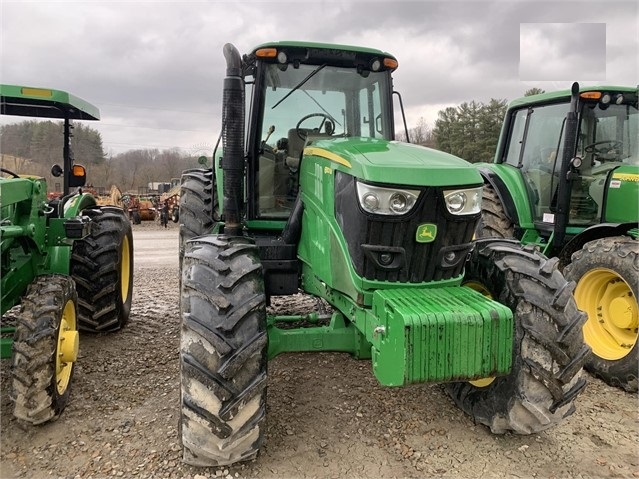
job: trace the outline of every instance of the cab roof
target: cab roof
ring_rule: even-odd
[[[252,51],[254,54],[257,50],[265,48],[282,48],[286,47],[299,48],[308,48],[334,50],[342,50],[352,52],[365,53],[387,57],[396,59],[393,55],[374,48],[363,47],[341,44],[336,44],[312,42],[290,41],[278,41],[257,45]]]
[[[555,91],[522,97],[512,101],[508,104],[508,109],[531,105],[551,103],[555,101],[559,101],[569,99],[571,95],[571,90],[567,89],[565,90]],[[597,91],[615,93],[637,93],[637,87],[606,85],[595,85],[591,86],[580,86],[579,91],[581,93],[592,91]]]

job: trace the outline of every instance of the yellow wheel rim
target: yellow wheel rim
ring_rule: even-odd
[[[592,349],[594,354],[605,360],[618,360],[624,358],[633,348],[637,341],[638,334],[639,318],[637,300],[628,284],[614,271],[604,268],[597,268],[586,272],[579,281],[574,293],[575,299],[579,308],[587,313],[588,319],[583,328],[584,340]]]
[[[477,291],[489,299],[493,299],[492,293],[490,291],[485,285],[477,281],[471,281],[463,282],[463,285]],[[485,387],[491,384],[495,379],[494,377],[488,377],[468,382],[476,387]]]
[[[57,392],[60,395],[64,394],[68,387],[70,382],[73,364],[77,359],[79,348],[79,335],[77,329],[75,304],[70,299],[65,305],[62,316],[58,333],[56,356],[56,365],[55,376]]]
[[[494,299],[489,289],[481,283],[477,281],[469,280],[471,281],[464,282],[463,285],[464,286],[468,287],[473,290],[477,291],[483,295],[484,296],[490,299]]]
[[[122,245],[121,257],[120,274],[121,282],[120,280],[122,302],[126,303],[128,299],[130,279],[130,268],[131,264],[129,238],[125,235]]]

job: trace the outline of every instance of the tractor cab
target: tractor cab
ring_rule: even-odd
[[[381,51],[345,47],[328,49],[321,46],[289,42],[258,46],[246,60],[252,81],[247,94],[249,122],[247,141],[249,171],[247,180],[254,186],[248,190],[256,193],[248,201],[248,218],[260,220],[286,220],[291,213],[299,185],[298,173],[304,148],[321,139],[337,140],[353,137],[391,140],[394,135],[393,125],[391,72],[398,66],[395,58]]]
[[[577,132],[566,153],[565,139],[567,134],[566,119],[570,109],[571,97],[569,92],[544,94],[521,98],[519,106],[511,105],[495,161],[521,170],[532,220],[537,230],[549,236],[553,230],[556,214],[561,208],[559,202],[559,184],[570,184],[568,204],[565,208],[568,227],[583,228],[606,221],[622,221],[637,218],[637,204],[628,204],[619,209],[617,199],[625,190],[634,188],[637,193],[637,181],[626,177],[627,166],[639,166],[639,119],[636,89],[608,87],[604,88],[588,87],[579,92],[576,115]],[[561,182],[563,160],[569,162],[566,169],[568,182]]]

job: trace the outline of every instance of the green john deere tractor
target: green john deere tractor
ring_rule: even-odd
[[[565,278],[576,281],[575,297],[579,308],[589,315],[584,328],[584,339],[594,352],[585,367],[608,383],[632,392],[637,392],[638,381],[639,273],[639,136],[638,91],[636,87],[597,86],[581,87],[575,83],[570,91],[562,91],[526,97],[513,101],[508,107],[494,163],[478,165],[485,182],[479,237],[517,238],[526,244],[538,245],[546,256],[558,256]]]
[[[68,402],[74,367],[79,347],[79,330],[98,332],[114,330],[126,325],[131,307],[133,270],[133,243],[130,223],[121,208],[107,206],[99,207],[93,197],[81,191],[86,179],[86,168],[74,162],[71,147],[72,120],[99,120],[99,110],[88,102],[62,91],[0,84],[0,108],[2,114],[60,119],[64,120],[63,166],[53,165],[53,176],[63,176],[63,193],[52,199],[48,197],[46,180],[39,176],[20,174],[2,167],[0,180],[1,308],[1,356],[12,360],[12,397],[15,417],[29,424],[40,424],[58,417]]]
[[[472,241],[480,213],[482,178],[471,164],[450,155],[394,140],[392,72],[399,66],[394,56],[375,49],[301,42],[276,42],[259,46],[243,58],[230,43],[223,47],[227,65],[223,100],[222,155],[210,169],[190,169],[182,174],[180,201],[181,329],[181,438],[185,463],[203,466],[230,464],[256,457],[265,433],[267,361],[280,353],[335,351],[370,360],[375,377],[382,385],[399,386],[423,382],[442,382],[454,400],[471,418],[496,432],[532,433],[551,427],[573,412],[575,399],[586,383],[580,372],[589,352],[580,330],[586,316],[576,308],[572,286],[557,269],[556,260],[548,260],[534,248],[512,240]],[[329,303],[331,307],[303,314],[267,315],[271,298],[302,291]]]

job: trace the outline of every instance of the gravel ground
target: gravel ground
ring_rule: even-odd
[[[251,463],[222,468],[193,468],[182,463],[178,432],[179,402],[179,328],[177,267],[140,255],[154,247],[153,235],[168,241],[177,256],[177,226],[172,223],[166,231],[149,222],[134,226],[136,253],[133,308],[130,322],[123,331],[106,335],[83,335],[69,406],[56,422],[23,430],[13,417],[9,397],[8,360],[1,366],[1,409],[0,478],[101,478],[112,477],[167,478],[257,478],[446,477],[465,478],[488,477],[588,478],[603,477],[639,477],[639,421],[637,396],[609,387],[594,377],[577,401],[577,412],[555,428],[533,436],[492,435],[486,427],[476,425],[450,402],[440,385],[417,385],[404,388],[385,388],[376,383],[368,361],[358,361],[345,354],[291,354],[279,356],[269,363],[266,439],[261,455]],[[294,297],[281,300],[277,308],[285,309],[305,298]]]

